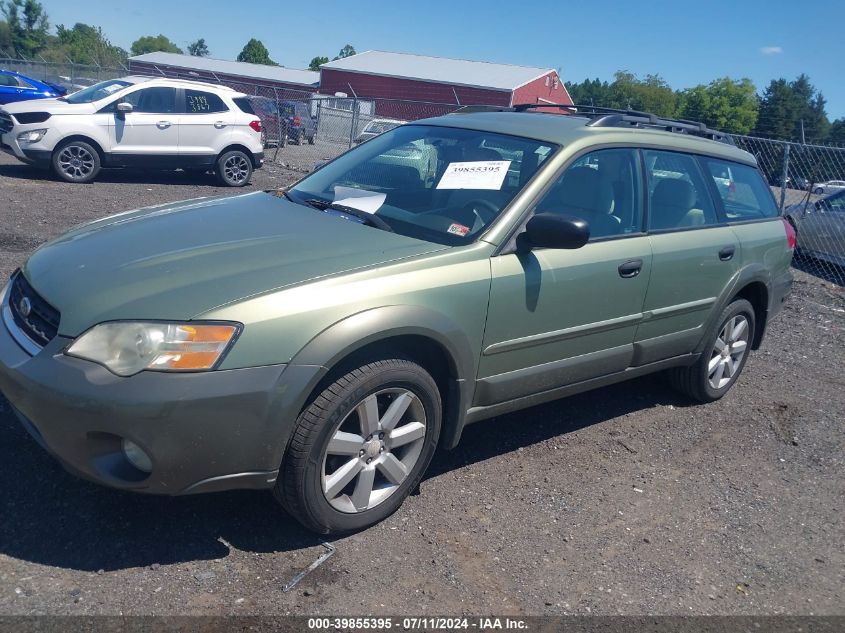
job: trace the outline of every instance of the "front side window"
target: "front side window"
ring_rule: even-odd
[[[330,212],[346,207],[375,214],[397,233],[442,244],[457,245],[469,243],[490,225],[552,154],[557,147],[539,141],[482,131],[421,125],[408,125],[393,129],[359,146],[300,181],[288,194],[291,200]]]
[[[185,90],[186,108],[186,113],[191,114],[201,114],[227,112],[228,108],[220,97],[213,93],[188,89]]]
[[[176,110],[176,89],[165,87],[151,87],[135,91],[125,96],[121,101],[132,104],[133,108],[133,112],[142,113],[174,113]]]
[[[673,152],[645,150],[643,153],[646,167],[649,192],[649,230],[675,230],[717,224],[718,220],[711,197],[696,160],[692,155]]]
[[[641,177],[639,159],[635,149],[606,149],[589,153],[579,158],[567,168],[561,177],[544,196],[536,208],[536,213],[555,213],[580,217],[590,224],[590,240],[642,232]]]
[[[736,221],[774,217],[778,216],[778,210],[770,190],[757,170],[749,166],[722,160],[709,158],[702,158],[706,172],[712,178],[722,200],[726,215],[729,221]]]
[[[89,103],[109,97],[121,90],[132,85],[130,82],[119,80],[107,80],[93,85],[65,97],[64,100],[70,103],[78,104],[83,103]]]

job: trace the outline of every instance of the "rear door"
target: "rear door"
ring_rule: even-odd
[[[653,258],[651,279],[643,308],[643,321],[637,329],[633,365],[639,365],[692,352],[704,333],[704,329],[720,295],[738,269],[740,259],[740,243],[731,228],[719,217],[712,193],[720,185],[714,178],[725,179],[724,173],[713,174],[708,183],[696,157],[690,154],[666,151],[642,150],[648,189],[648,229]]]
[[[125,114],[116,111],[112,104],[114,122],[111,132],[112,145],[111,152],[112,160],[117,164],[129,166],[160,167],[171,167],[177,164],[179,148],[178,143],[179,132],[176,93],[176,89],[171,87],[149,87],[136,90],[123,97],[118,101],[132,103],[133,111]]]
[[[179,116],[179,149],[181,162],[187,165],[211,165],[217,155],[227,145],[227,140],[232,134],[233,114],[220,96],[209,91],[186,89],[183,92],[184,104],[184,113]]]

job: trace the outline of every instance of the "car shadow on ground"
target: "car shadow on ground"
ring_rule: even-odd
[[[94,183],[131,184],[206,186],[223,187],[209,171],[205,173],[179,170],[149,170],[124,168],[119,169],[106,169],[101,172]],[[73,184],[62,181],[49,170],[36,168],[25,164],[2,164],[0,168],[0,177],[39,182],[54,182],[58,184]]]
[[[185,497],[148,496],[117,491],[86,482],[67,473],[28,436],[17,421],[4,398],[0,397],[0,432],[4,438],[0,448],[0,552],[10,557],[56,567],[87,571],[110,570],[223,558],[229,554],[229,543],[240,550],[259,553],[288,551],[317,546],[323,539],[304,530],[278,506],[267,491],[237,491]],[[663,404],[686,405],[690,402],[674,394],[657,378],[645,378],[525,410],[468,427],[458,449],[438,453],[425,478],[432,477],[640,409]]]

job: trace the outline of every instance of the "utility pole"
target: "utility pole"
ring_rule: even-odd
[[[801,131],[801,140],[802,144],[806,144],[805,137],[804,124],[803,117],[800,121]]]

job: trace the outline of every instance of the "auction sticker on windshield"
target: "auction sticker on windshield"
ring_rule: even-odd
[[[450,163],[441,178],[436,189],[467,189],[500,190],[508,171],[511,161],[505,160],[501,161],[479,161]]]

